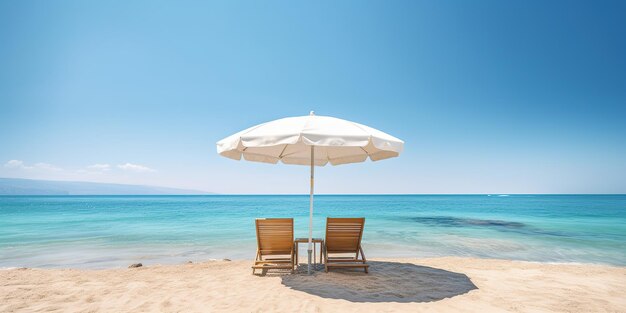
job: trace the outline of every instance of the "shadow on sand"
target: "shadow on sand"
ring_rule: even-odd
[[[298,274],[281,276],[282,284],[292,289],[319,296],[324,298],[341,299],[353,302],[427,302],[436,301],[464,294],[477,288],[466,275],[435,268],[406,263],[370,261],[370,273],[366,274],[361,270],[338,269],[327,273],[318,270],[312,275],[300,274],[306,272],[306,266],[298,270]]]

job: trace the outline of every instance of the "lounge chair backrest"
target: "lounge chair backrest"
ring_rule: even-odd
[[[366,218],[332,218],[328,217],[326,225],[326,239],[325,244],[328,252],[343,253],[356,253],[359,249],[361,241],[365,219]]]
[[[276,255],[291,254],[294,245],[293,230],[293,218],[269,218],[267,219],[256,219],[256,227],[258,248],[261,255]]]

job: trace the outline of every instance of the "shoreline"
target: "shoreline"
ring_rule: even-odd
[[[387,259],[400,260],[418,260],[441,259],[446,259],[450,258],[480,260],[491,261],[518,262],[542,265],[560,265],[610,267],[613,268],[626,268],[626,264],[622,265],[606,263],[582,262],[540,261],[497,258],[485,258],[473,256],[458,256],[451,255],[447,256],[419,257],[397,257],[393,256],[385,258],[372,257],[367,259],[376,260],[383,260]],[[118,270],[125,269],[134,263],[129,262],[127,266],[119,266],[98,268],[80,267],[36,267],[20,266],[0,267],[0,271],[21,270],[27,269],[30,270],[64,270],[95,271]],[[162,263],[156,262],[152,263],[136,262],[141,264],[143,268],[152,267],[163,267],[214,262],[252,262],[250,258],[210,258],[196,261],[190,260],[183,262]],[[301,260],[306,260],[306,255],[300,255]]]
[[[619,312],[626,308],[626,266],[586,264],[553,264],[538,262],[457,257],[439,257],[435,258],[375,258],[370,260],[370,274],[353,271],[334,271],[327,273],[318,270],[311,276],[301,274],[271,273],[264,276],[251,275],[251,260],[216,261],[171,265],[148,265],[137,268],[93,269],[9,269],[0,271],[0,312],[56,311],[61,312],[90,311],[180,311],[191,312],[214,311],[272,311],[276,312],[309,311],[329,312],[424,311],[450,312],[457,311],[518,311],[522,312],[603,311]]]

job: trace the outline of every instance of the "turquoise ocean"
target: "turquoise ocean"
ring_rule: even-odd
[[[0,268],[25,267],[64,268],[101,268],[124,267],[137,262],[147,265],[205,261],[211,259],[253,259],[256,247],[254,219],[261,217],[294,217],[296,237],[307,237],[309,195],[280,195],[250,196],[211,195],[207,196],[0,196]],[[366,217],[363,245],[367,257],[423,257],[456,256],[521,260],[544,262],[592,263],[626,266],[626,195],[320,195],[315,197],[314,237],[323,237],[326,217]],[[303,245],[300,251],[303,255],[306,249]]]

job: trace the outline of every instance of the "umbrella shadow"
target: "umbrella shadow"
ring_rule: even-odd
[[[435,268],[407,263],[370,261],[370,274],[366,274],[361,270],[334,270],[328,273],[318,271],[311,275],[291,275],[281,276],[282,284],[289,288],[325,298],[336,299],[341,299],[353,302],[398,302],[402,303],[417,302],[431,302],[464,294],[473,290],[478,289],[465,274],[453,272]]]

